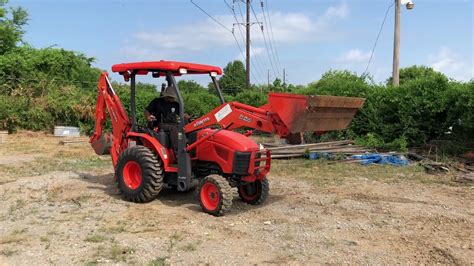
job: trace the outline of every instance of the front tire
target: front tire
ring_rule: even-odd
[[[264,179],[260,180],[256,180],[256,181],[239,186],[238,191],[240,197],[243,202],[253,205],[258,205],[263,203],[267,198],[269,194],[269,183],[267,178],[265,177]]]
[[[217,175],[210,175],[203,179],[200,183],[198,193],[202,210],[206,213],[216,216],[221,216],[225,214],[231,208],[232,204],[233,196],[232,189],[228,182],[224,177]]]
[[[118,186],[124,198],[129,201],[142,203],[152,201],[157,197],[163,186],[163,172],[160,158],[149,149],[143,146],[138,145],[125,149],[120,155],[117,163],[116,172]]]

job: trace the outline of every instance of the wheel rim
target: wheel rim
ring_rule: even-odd
[[[217,187],[214,183],[206,182],[202,187],[200,193],[201,201],[204,206],[207,210],[212,211],[216,209],[218,207],[220,199],[219,192]]]
[[[137,189],[140,185],[142,181],[142,175],[140,166],[137,162],[133,161],[130,161],[125,164],[123,172],[123,177],[125,185],[131,189]]]
[[[256,181],[245,185],[241,185],[239,188],[240,193],[242,197],[243,198],[248,201],[251,201],[257,198],[259,191],[259,186],[257,186]]]

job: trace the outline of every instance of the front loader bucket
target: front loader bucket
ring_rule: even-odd
[[[365,98],[344,97],[334,96],[311,96],[283,93],[269,93],[269,103],[262,108],[264,108],[278,114],[283,123],[284,123],[291,133],[306,132],[342,130],[347,128],[358,110],[364,105]]]

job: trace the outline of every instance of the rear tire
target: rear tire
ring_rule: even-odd
[[[265,176],[265,178],[261,180],[257,180],[254,182],[245,184],[238,187],[238,192],[240,197],[243,202],[253,205],[258,205],[263,203],[267,198],[269,194],[269,183],[267,178]]]
[[[221,216],[225,214],[231,208],[232,204],[233,197],[233,193],[232,189],[227,180],[223,177],[219,175],[210,175],[201,180],[198,191],[197,191],[202,209],[206,213],[216,216]]]
[[[143,146],[138,145],[125,149],[120,155],[117,163],[116,172],[118,186],[124,198],[129,201],[142,203],[152,201],[157,197],[163,186],[163,172],[160,158],[149,149]]]

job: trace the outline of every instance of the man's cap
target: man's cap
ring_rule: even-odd
[[[169,97],[175,99],[173,100],[177,100],[178,99],[176,89],[174,87],[170,86],[169,86],[165,88],[163,92],[162,97]]]

